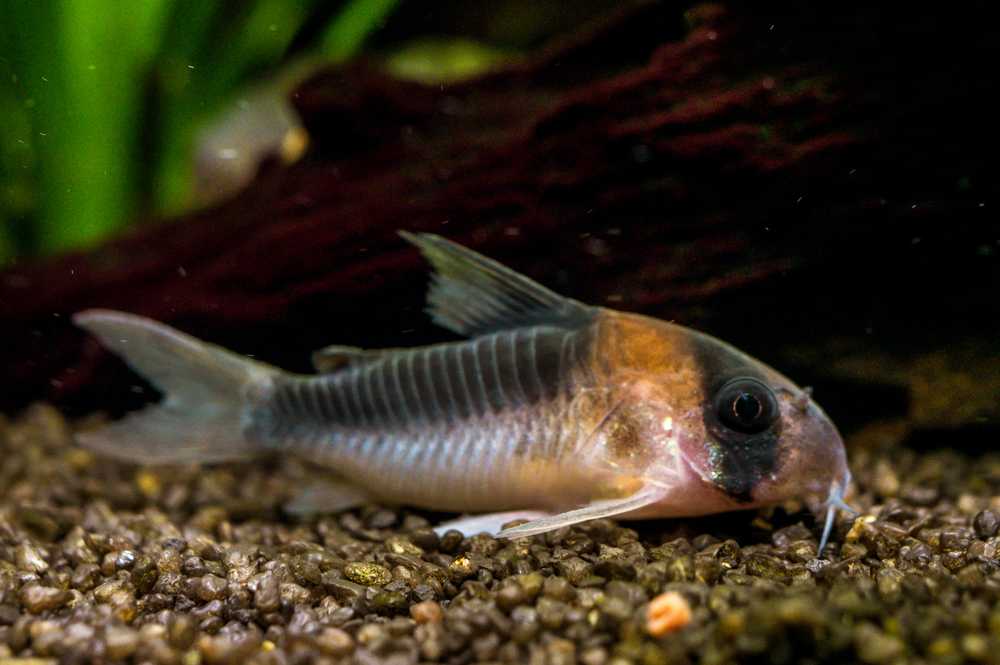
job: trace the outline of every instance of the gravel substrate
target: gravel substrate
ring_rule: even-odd
[[[280,508],[316,472],[293,460],[198,468],[145,469],[108,462],[72,446],[71,426],[53,408],[36,406],[16,421],[0,421],[0,665],[40,658],[69,662],[134,662],[186,665],[205,663],[341,663],[494,662],[538,664],[783,663],[927,663],[996,662],[1000,651],[1000,545],[999,458],[911,452],[873,445],[851,454],[859,491],[850,501],[863,511],[857,519],[842,515],[826,559],[815,559],[818,531],[811,516],[786,508],[706,519],[623,524],[601,520],[514,543],[450,532],[439,538],[429,527],[443,516],[376,506],[333,516],[297,521]],[[690,624],[657,638],[647,633],[646,608],[653,596],[676,590],[691,604]]]

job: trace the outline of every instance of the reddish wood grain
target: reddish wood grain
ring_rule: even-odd
[[[902,17],[887,9],[810,8],[746,9],[739,3],[696,6],[685,13],[672,3],[642,3],[549,48],[525,63],[458,86],[428,87],[389,79],[363,63],[318,73],[293,95],[313,141],[305,160],[289,168],[265,167],[248,190],[217,208],[142,227],[103,247],[0,273],[2,409],[13,410],[42,397],[79,409],[134,405],[133,378],[67,323],[71,313],[90,307],[113,307],[151,316],[245,352],[302,370],[311,349],[330,343],[397,346],[444,338],[421,313],[425,266],[394,234],[398,228],[434,231],[475,247],[579,299],[648,312],[707,327],[767,357],[771,347],[818,331],[860,335],[873,325],[906,331],[933,311],[935,328],[996,322],[998,304],[986,283],[997,276],[994,217],[985,203],[996,200],[995,153],[983,141],[996,128],[986,101],[994,77],[995,47],[974,9],[941,20],[914,9]]]

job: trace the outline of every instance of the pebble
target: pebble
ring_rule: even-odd
[[[377,612],[390,614],[396,612],[407,611],[408,603],[405,595],[398,591],[381,590],[374,595],[371,600],[371,608]]]
[[[428,600],[416,603],[410,607],[410,613],[413,619],[419,624],[435,623],[440,623],[443,618],[443,612],[440,605],[437,602]]]
[[[573,665],[576,661],[576,646],[573,641],[560,638],[554,638],[546,645],[547,661],[548,665]]]
[[[661,594],[651,601],[647,609],[646,626],[646,631],[655,637],[660,637],[685,627],[691,622],[692,614],[690,605],[683,595],[675,591],[669,591]]]
[[[859,625],[855,631],[854,643],[860,661],[874,665],[893,662],[905,652],[905,647],[900,640],[879,630],[870,624],[865,623]]]
[[[15,548],[14,553],[14,562],[19,570],[37,573],[44,573],[49,567],[40,549],[28,543],[22,543]]]
[[[438,549],[447,554],[452,554],[457,552],[463,541],[464,537],[461,532],[453,529],[449,529],[440,538]]]
[[[107,655],[112,660],[124,660],[130,657],[136,650],[139,644],[139,633],[131,628],[116,626],[110,626],[105,630],[104,641]]]
[[[541,628],[537,611],[534,607],[520,606],[511,611],[512,628],[511,626],[511,638],[515,641],[524,644],[528,644],[537,635]]]
[[[72,598],[71,594],[61,589],[33,584],[28,584],[20,591],[20,601],[29,612],[36,614],[63,607]]]
[[[265,613],[274,612],[279,608],[281,600],[280,591],[280,581],[274,574],[266,573],[261,577],[254,595],[254,602],[255,606],[260,612]]]
[[[468,578],[475,574],[478,569],[478,565],[470,555],[462,555],[455,558],[448,566],[449,575],[453,581],[460,581]]]
[[[358,584],[368,586],[379,586],[387,584],[392,578],[391,572],[383,566],[374,563],[358,562],[353,562],[347,564],[344,568],[344,576],[349,580]]]
[[[263,640],[259,632],[255,629],[250,629],[215,635],[203,635],[196,641],[196,648],[205,662],[211,665],[235,664],[243,661],[252,653],[258,650]]]
[[[552,630],[558,630],[564,623],[568,610],[568,605],[560,601],[545,597],[538,599],[536,606],[538,621],[546,628]]]
[[[975,515],[973,522],[973,527],[978,538],[985,540],[996,535],[1000,525],[1000,515],[995,511],[990,509],[986,509]]]
[[[208,574],[197,579],[194,588],[195,595],[202,601],[206,602],[225,599],[228,582],[224,579],[214,575]]]
[[[355,647],[354,641],[349,633],[339,628],[331,627],[326,627],[315,637],[315,642],[320,651],[330,656],[339,657],[345,656],[351,653]]]
[[[204,665],[245,662],[263,665],[348,662],[411,665],[416,662],[581,663],[585,665],[756,662],[769,653],[797,661],[950,664],[964,661],[989,662],[1000,623],[1000,592],[994,568],[1000,554],[1000,502],[991,499],[1000,470],[1000,455],[964,458],[950,453],[889,456],[860,450],[855,465],[859,519],[841,516],[824,560],[814,558],[818,529],[810,515],[783,511],[644,524],[636,530],[605,519],[510,543],[487,536],[435,535],[428,518],[406,510],[370,506],[333,517],[280,519],[283,496],[300,483],[304,470],[293,462],[279,473],[267,464],[236,464],[223,468],[138,471],[112,462],[78,461],[67,447],[54,454],[29,453],[33,444],[23,441],[6,459],[27,475],[16,504],[0,489],[0,658],[33,657],[75,662],[140,662],[155,665]],[[678,597],[688,604],[688,613],[671,614]]]
[[[498,607],[503,610],[508,611],[521,604],[528,598],[521,586],[515,583],[503,584],[495,595],[495,601]]]

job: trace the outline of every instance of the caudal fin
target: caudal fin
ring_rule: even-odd
[[[149,464],[168,463],[211,462],[245,458],[257,452],[257,447],[243,435],[248,412],[247,396],[254,393],[254,386],[264,386],[277,370],[202,341],[147,318],[109,310],[88,310],[75,315],[72,321],[97,337],[103,345],[122,357],[131,367],[164,393],[162,401],[99,429],[77,435],[81,444],[97,452],[121,459]]]

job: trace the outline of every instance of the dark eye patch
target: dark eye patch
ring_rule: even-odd
[[[772,389],[756,377],[741,376],[729,379],[716,389],[712,398],[706,405],[704,419],[711,438],[709,445],[714,484],[738,501],[748,502],[752,500],[752,489],[777,467],[778,441],[780,434],[780,410],[777,399]]]
[[[712,484],[737,501],[750,502],[754,489],[781,466],[782,448],[780,444],[782,425],[778,400],[765,379],[765,373],[745,356],[706,335],[695,334],[689,339],[690,348],[697,359],[703,393],[702,414],[706,432],[705,444],[709,460],[709,471]]]
[[[752,491],[759,481],[776,468],[777,436],[772,432],[765,432],[757,436],[745,437],[741,441],[709,442],[710,458],[713,470],[712,477],[713,483],[737,501],[748,502],[752,501]]]

